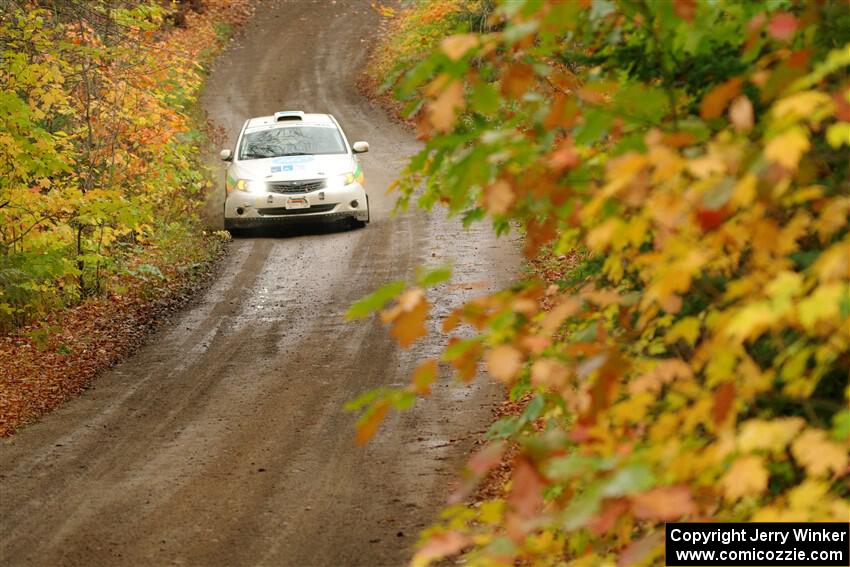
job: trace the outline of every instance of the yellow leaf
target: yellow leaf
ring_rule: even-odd
[[[790,96],[780,100],[774,104],[771,110],[772,115],[777,118],[781,118],[789,116],[795,119],[811,118],[815,111],[828,112],[833,104],[830,96],[825,93],[817,91],[805,91]]]
[[[795,272],[783,271],[776,276],[776,278],[767,284],[765,290],[771,299],[775,315],[779,316],[783,315],[790,309],[792,298],[798,293],[801,288],[803,283],[803,279],[801,275]]]
[[[672,344],[681,339],[685,341],[691,348],[695,343],[700,334],[701,322],[695,317],[686,317],[676,322],[670,329],[665,336],[665,343]]]
[[[509,345],[500,345],[489,351],[486,357],[486,362],[488,370],[495,378],[505,383],[510,383],[519,371],[522,366],[524,357],[519,350]]]
[[[791,490],[788,495],[789,504],[791,509],[799,511],[805,511],[811,509],[815,504],[823,501],[827,494],[829,489],[829,485],[821,481],[811,479],[807,479]]]
[[[796,439],[792,446],[792,453],[794,457],[806,470],[811,476],[820,476],[825,475],[831,471],[837,474],[842,472],[848,467],[848,458],[847,447],[829,440],[825,431],[814,429],[808,429]]]
[[[765,156],[769,159],[778,163],[787,169],[792,171],[796,169],[802,155],[810,149],[810,143],[806,131],[800,127],[794,127],[787,130],[783,133],[771,139],[767,144],[764,151]]]
[[[629,385],[629,391],[631,395],[635,395],[645,392],[658,392],[664,385],[676,380],[690,380],[693,376],[693,371],[687,363],[679,359],[672,358],[662,360],[653,366],[649,371],[644,373],[632,381]]]
[[[817,228],[818,234],[822,242],[826,242],[835,232],[847,226],[850,222],[848,218],[850,215],[850,196],[843,198],[835,198],[828,201],[818,216]]]
[[[725,496],[729,500],[734,501],[746,496],[755,496],[761,494],[767,488],[768,476],[761,457],[754,455],[749,455],[736,460],[724,476],[721,481]]]
[[[850,272],[850,254],[846,251],[850,250],[850,242],[846,241],[839,242],[821,253],[812,268],[821,282],[829,282],[834,280],[847,279]]]
[[[844,122],[839,122],[829,126],[826,133],[826,137],[827,141],[833,148],[837,148],[843,145],[850,145],[850,123]]]
[[[850,293],[847,285],[839,282],[833,282],[819,286],[811,295],[799,302],[798,311],[800,321],[806,329],[812,330],[818,322],[825,320],[838,323],[839,317],[839,310],[842,299],[846,299]]]
[[[748,339],[755,338],[759,336],[775,322],[777,318],[777,314],[767,302],[762,301],[748,305],[736,313],[726,329],[727,336],[739,341],[744,341]]]
[[[741,452],[750,452],[758,450],[765,450],[773,452],[783,452],[791,441],[803,427],[805,422],[800,417],[788,417],[771,420],[752,419],[744,423],[738,436],[738,447]]]

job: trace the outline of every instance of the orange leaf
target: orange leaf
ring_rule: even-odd
[[[643,563],[645,558],[656,549],[663,545],[664,541],[663,533],[659,532],[654,532],[638,540],[633,542],[624,548],[620,555],[617,563],[618,567],[629,567],[633,565],[638,565]]]
[[[729,80],[717,86],[704,96],[700,104],[700,114],[703,119],[711,119],[720,117],[728,104],[740,91],[742,83],[741,79],[736,77]]]
[[[467,33],[465,34],[458,34],[447,37],[441,42],[441,49],[451,60],[456,61],[460,60],[469,50],[477,46],[479,42],[477,34]]]
[[[696,0],[674,0],[673,6],[675,14],[680,18],[689,22],[693,21],[697,7]]]
[[[709,232],[723,223],[730,214],[728,206],[724,205],[721,209],[715,210],[701,208],[696,213],[698,223],[704,232]]]
[[[559,362],[548,358],[541,358],[534,362],[531,368],[531,380],[533,384],[547,387],[554,390],[558,390],[566,384],[568,377],[568,370],[566,366]]]
[[[746,496],[759,495],[767,489],[769,476],[764,466],[762,456],[749,455],[736,460],[720,481],[727,499],[734,501]]]
[[[358,422],[356,428],[356,443],[360,446],[364,445],[372,438],[380,424],[384,418],[390,406],[389,402],[385,400],[377,403],[371,408],[367,412]]]
[[[561,93],[554,94],[551,104],[549,112],[543,123],[544,127],[548,130],[552,130],[559,127],[568,128],[575,124],[579,115],[579,110],[574,98]]]
[[[414,372],[412,381],[413,383],[414,392],[420,395],[426,396],[431,393],[431,385],[436,380],[438,369],[437,361],[433,359],[429,359],[419,364]]]
[[[518,99],[527,91],[531,84],[534,76],[532,66],[522,63],[513,63],[502,73],[501,82],[502,90],[504,94],[513,98]]]
[[[426,543],[418,550],[414,556],[411,564],[418,567],[428,565],[435,560],[441,559],[458,553],[465,547],[471,543],[469,537],[458,532],[453,531],[451,532],[443,532],[435,534],[429,537]]]
[[[682,486],[654,488],[648,491],[631,497],[632,509],[635,516],[640,519],[667,521],[672,521],[696,512],[696,508],[692,500],[689,488]]]
[[[442,90],[438,96],[427,104],[428,119],[432,127],[439,131],[446,132],[451,130],[457,119],[458,114],[465,106],[464,92],[462,83],[458,80],[453,80],[446,86]]]
[[[724,423],[729,413],[735,398],[735,385],[729,381],[720,385],[715,393],[712,413],[715,422],[718,426]]]
[[[498,441],[489,443],[482,449],[472,455],[467,464],[467,469],[475,475],[480,477],[487,473],[494,467],[499,464],[505,447],[503,442]]]
[[[451,365],[456,369],[461,379],[467,382],[475,378],[477,368],[477,364],[482,354],[483,348],[479,343],[473,343],[456,358],[451,361]],[[461,339],[453,338],[449,342],[449,347]]]
[[[611,501],[604,506],[603,510],[589,521],[588,526],[591,531],[598,535],[602,535],[609,531],[614,526],[616,522],[628,509],[628,505],[626,501],[622,499],[617,499]]]
[[[542,246],[551,241],[556,235],[554,223],[550,220],[542,222],[535,220],[530,220],[527,227],[526,243],[524,253],[527,257],[531,258],[535,256]]]
[[[546,486],[546,482],[533,465],[526,458],[518,457],[514,463],[512,479],[512,489],[508,501],[514,511],[523,518],[529,518],[533,516],[543,507],[543,490]]]
[[[425,326],[429,305],[422,290],[418,288],[413,288],[406,291],[400,296],[396,305],[389,309],[382,311],[380,315],[383,322],[392,324],[390,333],[402,347],[408,347],[418,338],[427,334]]]
[[[509,345],[500,345],[488,352],[486,360],[488,371],[497,379],[505,383],[511,383],[521,368],[524,361],[524,356],[519,350]]]
[[[575,149],[575,147],[571,138],[565,138],[549,156],[548,160],[548,164],[551,169],[560,173],[566,170],[572,169],[579,165],[580,159]]]
[[[511,186],[507,181],[500,179],[485,188],[483,196],[484,206],[492,215],[502,215],[508,212],[516,199],[515,195]]]

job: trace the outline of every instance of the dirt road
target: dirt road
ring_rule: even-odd
[[[352,140],[368,140],[372,151],[362,159],[372,203],[372,225],[359,231],[319,229],[272,233],[236,240],[218,279],[202,297],[156,335],[135,357],[101,377],[85,395],[0,444],[0,566],[25,566],[376,566],[404,564],[420,528],[432,520],[474,435],[487,426],[495,389],[438,386],[434,397],[401,417],[393,416],[365,450],[353,444],[353,417],[340,410],[344,402],[373,387],[405,383],[415,362],[440,348],[433,339],[408,351],[397,349],[378,322],[346,323],[341,316],[352,301],[389,280],[410,275],[416,265],[454,261],[460,278],[439,290],[441,307],[481,291],[478,281],[508,282],[517,264],[511,243],[498,242],[483,228],[467,233],[439,214],[390,216],[394,199],[383,192],[417,146],[415,140],[360,96],[353,85],[378,19],[367,0],[267,1],[215,66],[203,104],[233,140],[244,118],[289,108],[335,113]]]

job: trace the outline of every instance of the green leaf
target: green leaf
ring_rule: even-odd
[[[428,271],[420,267],[417,271],[417,284],[420,286],[425,288],[434,286],[449,280],[452,275],[452,268],[448,266],[441,266]]]
[[[831,435],[835,440],[846,444],[850,438],[850,409],[846,409],[836,414],[833,418],[833,426],[831,431]]]
[[[599,462],[599,459],[574,453],[567,456],[554,458],[547,464],[546,471],[546,475],[551,478],[559,480],[566,480],[585,473],[586,472],[597,470]]]
[[[406,286],[406,281],[400,280],[386,284],[374,292],[362,298],[353,304],[346,313],[346,318],[350,320],[363,318],[378,310],[401,294]]]
[[[580,145],[585,145],[589,146],[598,141],[606,134],[613,121],[613,117],[607,112],[601,109],[595,108],[590,108],[584,114],[584,122],[576,131],[576,143]]]
[[[643,464],[630,464],[616,471],[612,476],[607,479],[602,489],[602,494],[607,497],[618,497],[647,490],[656,484],[654,475],[649,467]]]
[[[498,92],[495,87],[488,83],[478,83],[474,88],[470,97],[471,109],[485,115],[490,115],[498,111],[500,107],[500,97]]]

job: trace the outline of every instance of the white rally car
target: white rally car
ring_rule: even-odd
[[[224,207],[224,226],[229,230],[281,223],[297,219],[347,220],[360,227],[370,221],[368,197],[363,184],[364,178],[357,154],[369,151],[368,142],[359,141],[350,146],[336,119],[330,114],[306,114],[300,111],[285,111],[269,116],[253,118],[246,121],[238,137],[235,153],[228,149],[222,150],[221,159],[229,163],[225,183],[227,194]]]

